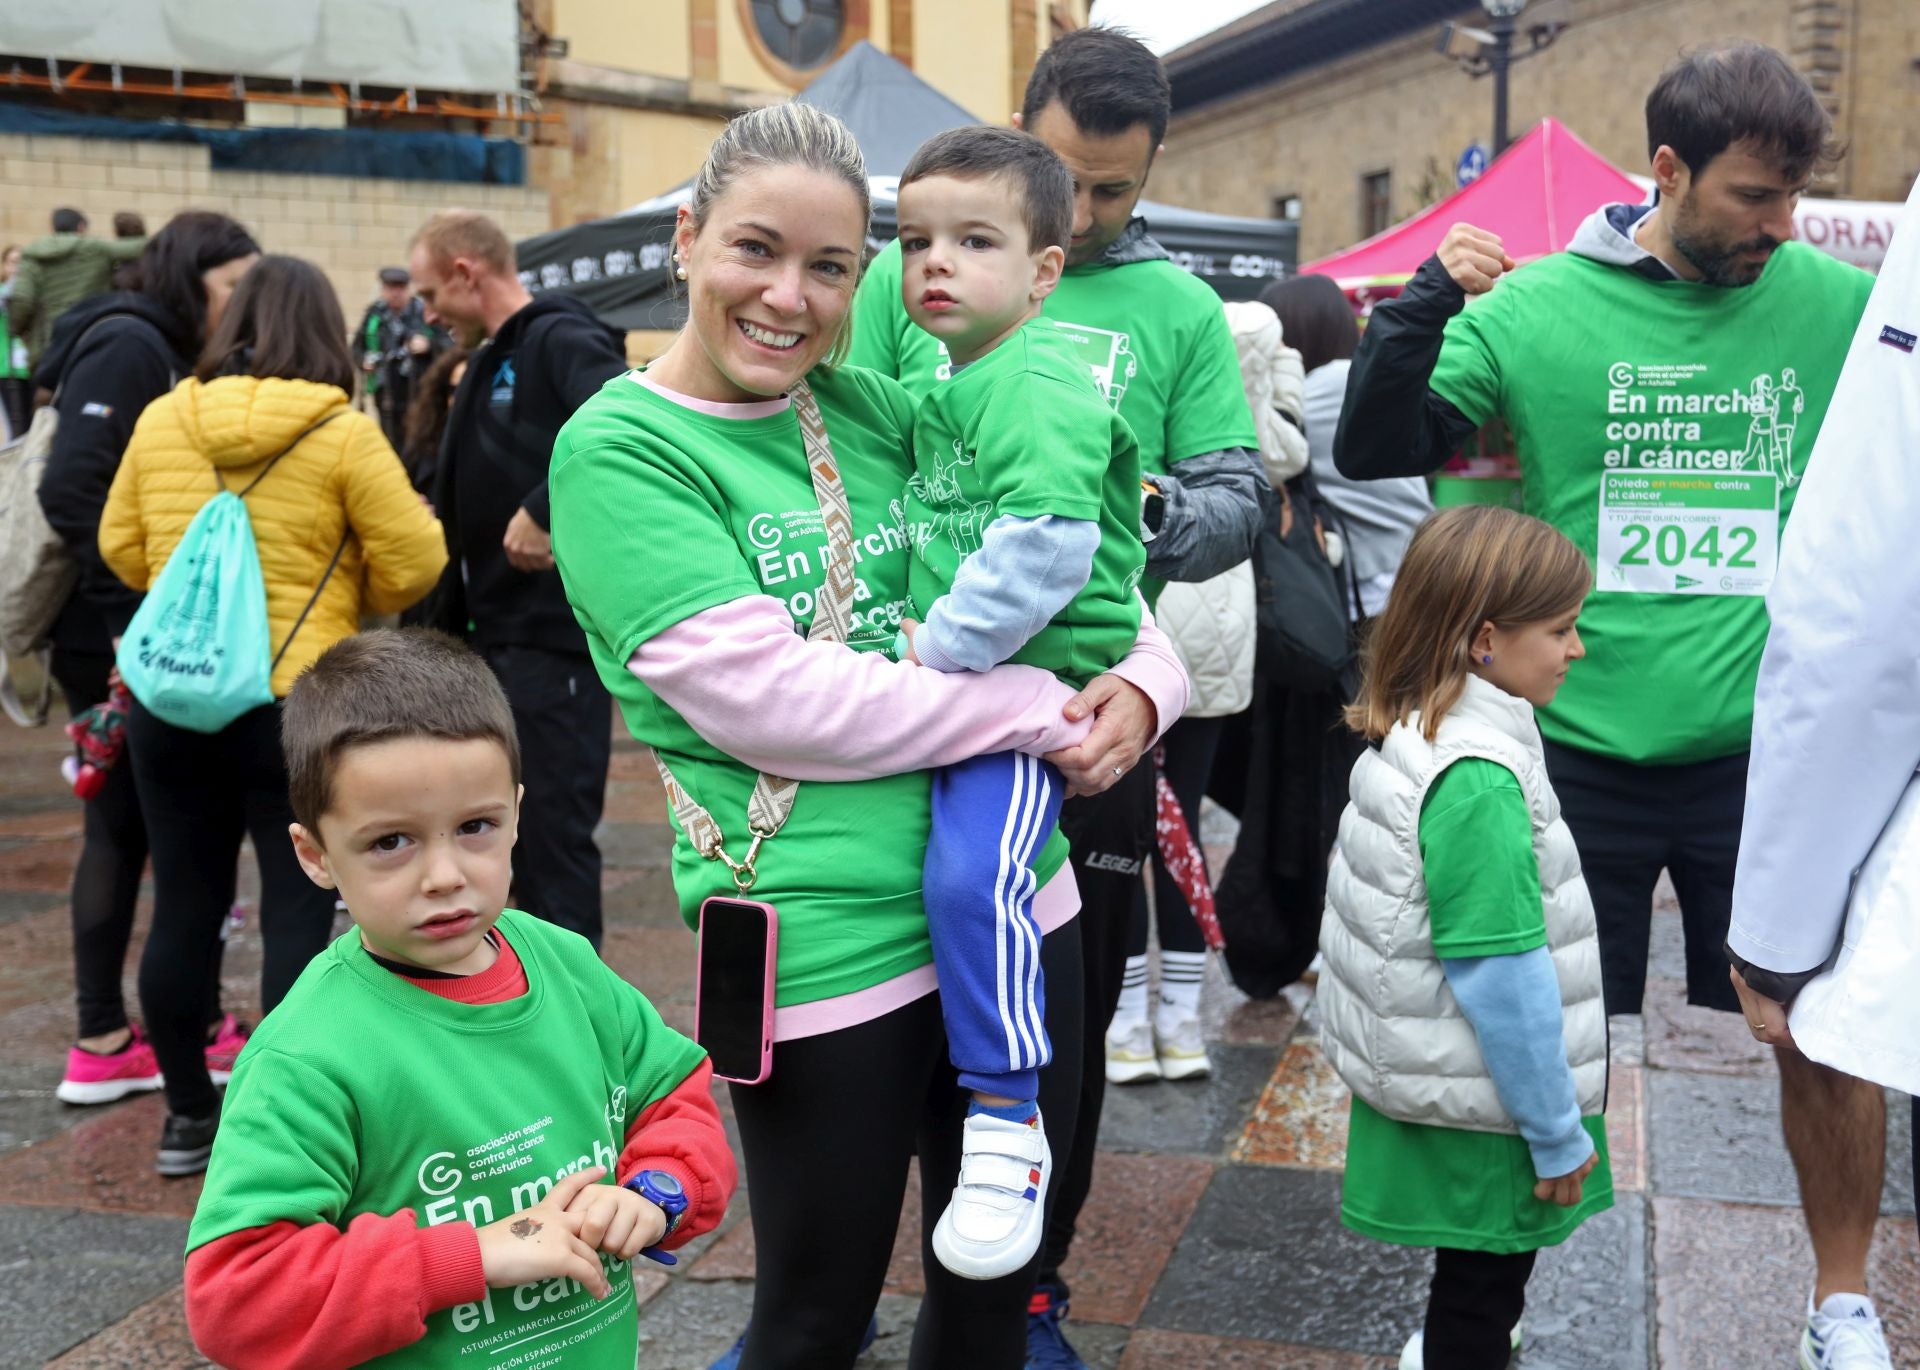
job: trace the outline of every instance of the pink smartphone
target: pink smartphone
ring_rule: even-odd
[[[770,1076],[775,994],[777,915],[771,904],[746,899],[716,896],[704,900],[699,916],[695,1021],[695,1039],[709,1054],[716,1077],[745,1084],[759,1084]]]

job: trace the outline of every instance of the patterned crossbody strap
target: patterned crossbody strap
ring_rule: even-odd
[[[826,572],[807,636],[809,641],[846,642],[848,634],[855,587],[852,517],[849,502],[830,446],[823,418],[809,386],[802,380],[790,393],[828,546]],[[799,782],[763,772],[758,775],[748,802],[748,822],[751,841],[744,857],[736,862],[725,850],[723,830],[713,816],[678,782],[656,750],[652,753],[674,815],[691,844],[705,859],[722,861],[730,870],[737,888],[745,894],[757,880],[756,862],[761,846],[776,835],[791,815]]]

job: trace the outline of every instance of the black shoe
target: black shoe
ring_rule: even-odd
[[[198,1118],[168,1113],[156,1161],[156,1170],[161,1176],[176,1177],[198,1174],[206,1170],[217,1130],[219,1117],[218,1112],[205,1118]]]

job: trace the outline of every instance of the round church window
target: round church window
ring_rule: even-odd
[[[771,56],[790,67],[802,70],[822,65],[837,52],[845,26],[845,7],[842,0],[751,0],[751,14],[756,34]]]

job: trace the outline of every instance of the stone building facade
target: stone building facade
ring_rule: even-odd
[[[1168,56],[1177,110],[1150,192],[1162,199],[1235,215],[1296,214],[1303,262],[1349,247],[1385,220],[1394,223],[1452,191],[1456,161],[1469,145],[1490,139],[1492,93],[1488,80],[1472,80],[1434,47],[1443,20],[1484,27],[1484,11],[1436,0],[1281,0]],[[1850,152],[1817,192],[1864,200],[1903,200],[1920,169],[1920,5],[1913,0],[1557,0],[1554,8],[1568,23],[1551,47],[1513,67],[1510,87],[1512,136],[1551,114],[1619,167],[1642,175],[1648,166],[1642,101],[1660,71],[1682,48],[1722,39],[1758,39],[1790,55],[1828,105]],[[1257,69],[1261,39],[1288,55]]]
[[[411,234],[435,211],[456,204],[486,212],[516,239],[550,227],[548,192],[536,187],[212,170],[209,149],[202,145],[0,133],[0,244],[28,242],[47,233],[52,210],[70,205],[88,215],[94,235],[109,235],[113,213],[127,209],[141,213],[151,231],[180,209],[199,208],[228,213],[246,225],[266,251],[304,257],[320,266],[334,285],[351,327],[376,293],[376,274],[380,267],[404,263]]]
[[[821,27],[785,31],[781,15],[788,7],[766,0],[588,0],[530,0],[525,7],[534,28],[567,41],[566,57],[541,61],[534,80],[546,107],[566,115],[564,128],[542,130],[532,151],[531,177],[551,190],[555,225],[608,215],[674,187],[692,175],[724,120],[745,109],[786,98],[857,41],[869,41],[984,121],[1003,123],[1017,106],[1036,58],[1055,34],[1087,22],[1089,0],[814,0],[804,9]]]

